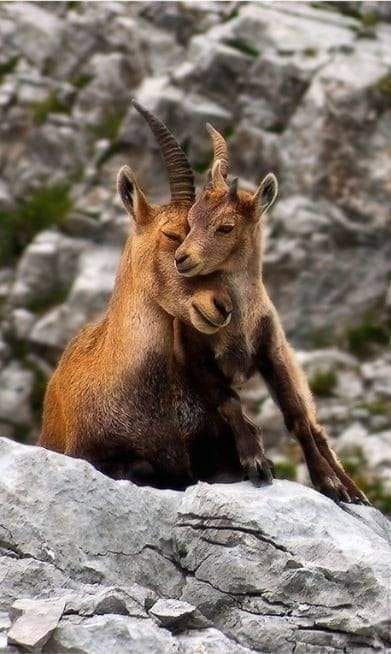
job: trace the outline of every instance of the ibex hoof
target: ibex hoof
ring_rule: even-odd
[[[252,484],[258,487],[265,484],[273,484],[274,468],[273,463],[265,457],[257,456],[248,460],[242,464],[248,478]]]

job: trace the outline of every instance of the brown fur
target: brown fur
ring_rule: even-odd
[[[233,317],[229,326],[209,338],[222,371],[231,382],[247,378],[257,369],[261,373],[283,414],[286,427],[301,445],[314,487],[336,500],[368,503],[367,499],[344,470],[329,443],[325,431],[318,423],[312,395],[304,373],[298,364],[285,336],[278,314],[264,287],[261,274],[262,228],[266,210],[273,204],[277,193],[277,184],[274,176],[267,175],[254,194],[236,189],[236,181],[229,188],[220,169],[220,162],[216,161],[213,167],[211,180],[190,210],[188,218],[190,232],[177,250],[175,256],[178,271],[188,278],[202,277],[219,272],[223,275],[234,305]]]
[[[43,424],[39,444],[55,451],[86,459],[110,476],[180,488],[195,479],[210,479],[222,473],[242,477],[236,444],[240,421],[240,410],[236,412],[230,429],[230,416],[218,413],[217,409],[223,401],[228,405],[234,396],[204,345],[198,354],[203,361],[195,375],[181,361],[184,351],[173,327],[173,315],[209,335],[228,323],[232,309],[230,297],[222,288],[219,273],[206,279],[182,280],[174,269],[174,253],[179,241],[184,239],[188,205],[179,203],[156,207],[148,203],[131,170],[124,166],[118,177],[118,189],[127,211],[135,218],[135,227],[125,246],[120,262],[113,293],[106,314],[99,323],[85,327],[68,345],[48,385],[44,403]],[[214,390],[210,391],[207,381],[214,378]]]

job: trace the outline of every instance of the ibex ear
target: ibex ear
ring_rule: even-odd
[[[222,162],[219,158],[213,165],[211,173],[211,181],[213,186],[228,189],[227,184],[221,170]]]
[[[129,215],[132,216],[137,224],[142,224],[148,222],[151,214],[151,208],[147,201],[145,196],[138,183],[134,173],[129,166],[123,166],[120,170],[117,176],[117,188],[119,195],[126,210]]]
[[[267,210],[271,208],[277,198],[278,192],[278,183],[274,173],[269,173],[262,181],[258,187],[252,198],[255,207],[256,215],[259,216]]]

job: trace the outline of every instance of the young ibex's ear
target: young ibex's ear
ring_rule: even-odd
[[[222,161],[218,158],[214,163],[212,168],[211,175],[211,181],[213,186],[222,188],[227,189],[227,184],[225,179],[222,173]]]
[[[267,210],[271,208],[277,198],[278,192],[278,183],[274,173],[269,173],[261,182],[253,196],[253,200],[257,216],[259,216]]]
[[[120,170],[117,176],[117,190],[124,206],[128,214],[134,218],[135,222],[141,224],[147,222],[151,213],[151,208],[147,201],[145,196],[138,183],[134,173],[129,166],[123,166]]]

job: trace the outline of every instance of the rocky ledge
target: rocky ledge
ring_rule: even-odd
[[[202,482],[184,492],[140,488],[126,481],[110,481],[87,463],[0,438],[0,485],[1,503],[0,546],[0,652],[12,654],[27,649],[46,653],[75,652],[79,654],[136,653],[216,654],[250,652],[360,652],[385,651],[390,645],[390,623],[391,531],[389,523],[375,508],[338,506],[312,489],[287,481],[277,481],[273,486],[256,489],[248,483],[210,485]]]

